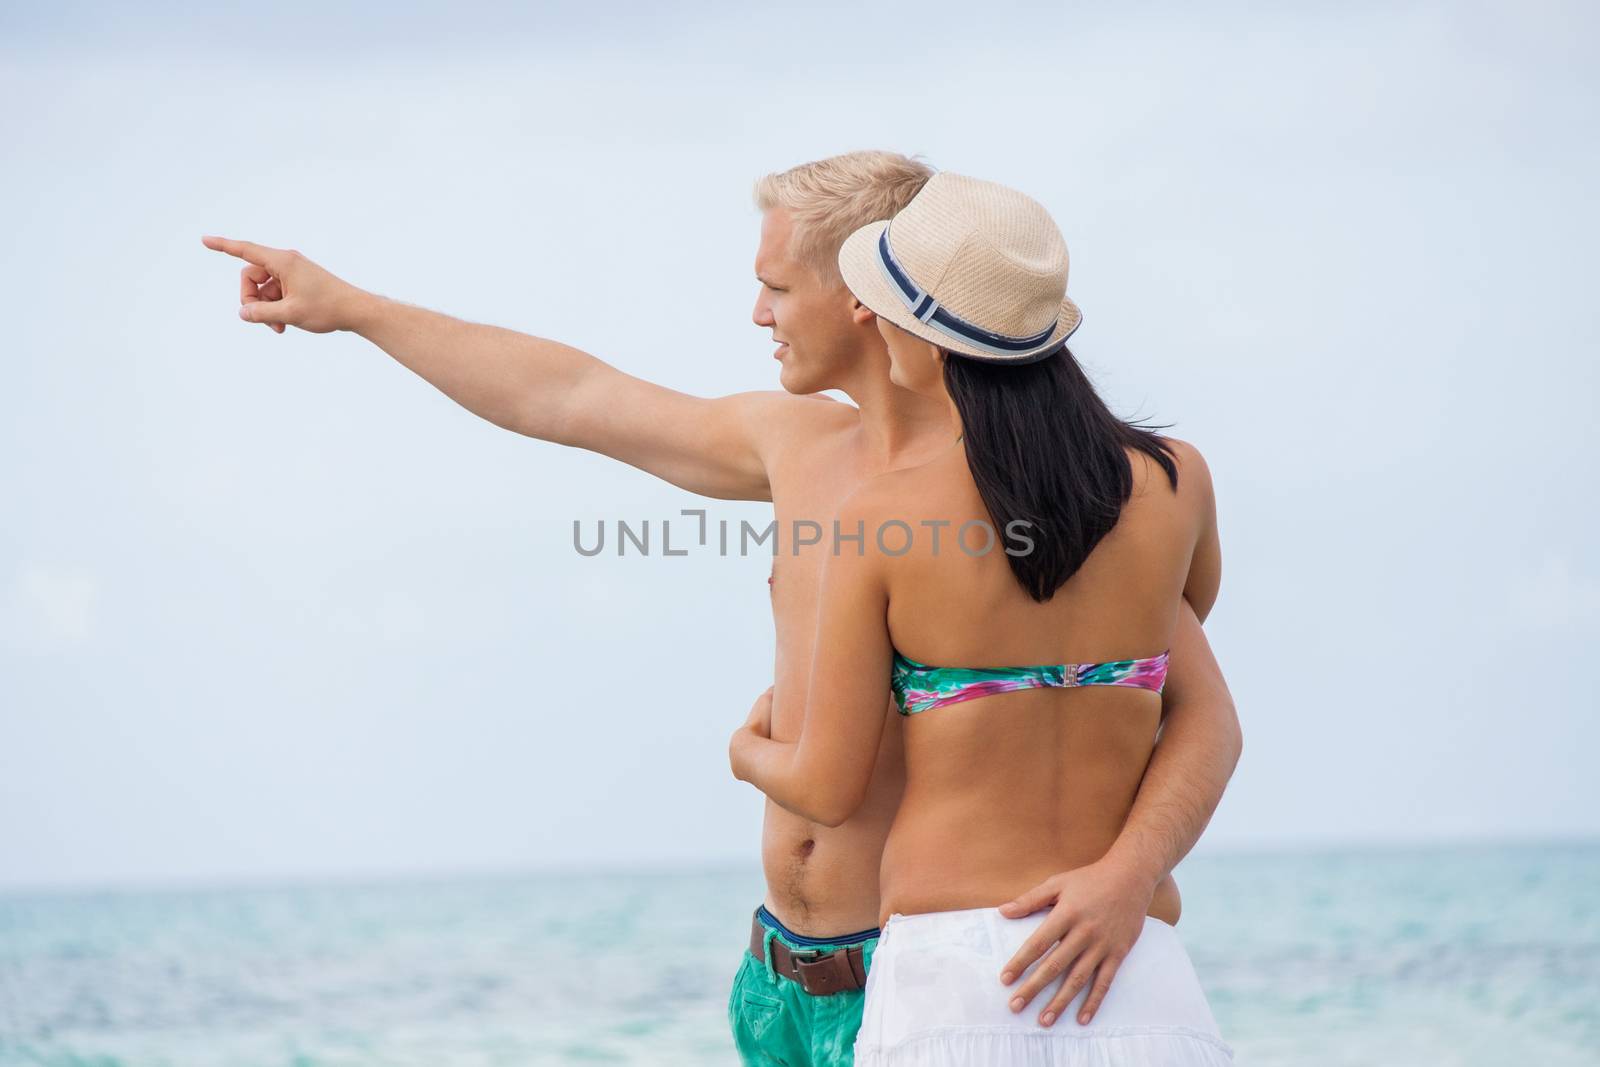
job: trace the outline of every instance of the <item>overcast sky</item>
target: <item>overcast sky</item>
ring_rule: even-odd
[[[685,20],[653,7],[331,9],[292,3],[197,10],[70,4],[0,11],[3,378],[0,382],[0,886],[215,881],[632,864],[755,863],[761,804],[726,768],[725,739],[772,676],[766,558],[581,558],[571,547],[571,520],[661,519],[689,506],[765,524],[770,508],[701,501],[611,461],[505,433],[465,412],[357,336],[272,332],[238,321],[236,264],[199,244],[203,232],[296,248],[357,285],[459,316],[562,339],[634,373],[703,395],[777,386],[768,332],[753,325],[756,176],[838,151],[883,146],[1023,189],[1049,206],[1067,236],[1084,323],[1072,346],[1120,415],[1164,423],[1207,455],[1218,492],[1225,579],[1207,630],[1237,701],[1246,741],[1242,762],[1199,850],[1600,834],[1600,709],[1591,675],[1600,598],[1596,477],[1597,18],[1582,4],[1191,7],[815,6],[769,14],[731,3]]]

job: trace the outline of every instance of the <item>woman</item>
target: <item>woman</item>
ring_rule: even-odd
[[[1168,646],[1186,588],[1209,604],[1216,565],[1215,514],[1205,464],[1193,447],[1124,422],[1111,415],[1064,345],[1081,316],[1066,294],[1067,252],[1057,228],[1039,203],[1003,186],[942,172],[898,216],[857,230],[840,251],[841,272],[858,301],[877,315],[897,385],[949,404],[951,448],[924,466],[875,478],[842,505],[823,579],[817,647],[801,738],[789,745],[765,737],[765,697],[729,745],[735,773],[793,812],[834,826],[848,817],[864,796],[882,730],[882,693],[890,687],[905,717],[906,786],[881,867],[883,933],[869,973],[857,1064],[1227,1064],[1232,1062],[1174,927],[1151,915],[1091,1025],[1047,1026],[1008,1007],[1000,972],[1047,913],[1007,920],[995,908],[1054,873],[1092,862],[1111,846],[1127,814],[1155,742]],[[1061,1016],[1078,1010],[1084,989]]]

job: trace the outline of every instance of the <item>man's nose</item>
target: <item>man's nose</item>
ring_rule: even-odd
[[[760,327],[771,327],[776,324],[769,308],[762,299],[758,298],[753,308],[752,319],[753,323]]]

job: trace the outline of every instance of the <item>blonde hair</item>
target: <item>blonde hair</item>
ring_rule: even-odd
[[[844,241],[855,230],[871,222],[892,218],[909,204],[934,172],[933,168],[915,158],[888,151],[857,151],[806,163],[760,178],[755,187],[756,206],[764,213],[778,206],[790,211],[794,224],[790,253],[825,281],[842,283],[836,258]]]

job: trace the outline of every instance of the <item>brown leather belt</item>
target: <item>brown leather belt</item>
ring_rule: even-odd
[[[842,991],[864,989],[866,980],[863,945],[854,945],[825,951],[792,949],[777,937],[771,940],[771,963],[777,974],[796,982],[810,995],[828,995]],[[768,928],[760,920],[758,912],[753,918],[750,951],[754,957],[766,963],[765,945]]]

